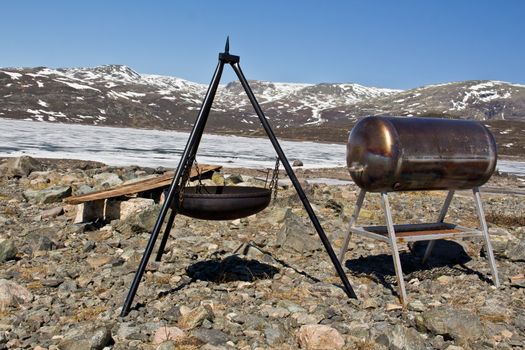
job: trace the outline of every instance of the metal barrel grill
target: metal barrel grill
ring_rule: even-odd
[[[431,118],[399,117],[368,117],[359,121],[351,131],[347,145],[347,164],[352,178],[358,186],[370,192],[408,191],[419,190],[445,190],[469,189],[481,186],[490,178],[496,166],[497,152],[495,140],[491,132],[481,123],[474,121]]]
[[[430,256],[437,239],[457,239],[467,237],[483,237],[493,279],[496,286],[500,286],[497,268],[493,253],[478,187],[488,181],[495,169],[497,158],[496,144],[493,135],[483,124],[473,121],[430,118],[398,117],[367,117],[358,122],[351,131],[347,145],[347,165],[354,182],[361,188],[345,239],[338,258],[343,261],[352,233],[388,243],[391,249],[401,302],[406,305],[407,297],[398,246],[406,242],[429,241],[422,260],[423,264]],[[435,222],[395,225],[393,219],[388,197],[388,192],[399,191],[417,191],[420,190],[448,190],[448,194]],[[445,222],[445,218],[456,190],[472,189],[474,202],[480,225],[479,230]],[[385,215],[385,226],[360,226],[356,225],[366,192],[381,192],[381,205]]]

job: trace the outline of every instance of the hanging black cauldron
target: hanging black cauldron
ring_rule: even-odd
[[[256,187],[234,186],[192,186],[190,187],[185,187],[182,196],[182,200],[179,204],[176,200],[175,205],[178,212],[183,215],[199,219],[208,220],[232,220],[249,216],[257,213],[266,208],[270,204],[272,189]]]

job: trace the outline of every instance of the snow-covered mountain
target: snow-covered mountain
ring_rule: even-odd
[[[173,77],[140,74],[125,66],[109,65],[91,68],[51,69],[47,68],[0,69],[0,116],[4,117],[78,123],[184,129],[191,125],[208,86]],[[265,106],[265,111],[278,128],[289,124],[312,125],[327,122],[321,118],[321,111],[371,98],[383,97],[398,91],[394,90],[365,87],[357,84],[297,84],[250,81],[252,87],[260,103]],[[221,120],[213,123],[217,127],[222,124],[227,129],[250,129],[255,114],[239,83],[235,82],[220,87],[212,110]]]
[[[128,67],[120,65],[107,65],[91,68],[52,69],[43,67],[29,68],[0,68],[0,117],[7,118],[86,124],[184,130],[191,128],[208,86],[174,77],[140,74]],[[279,83],[260,81],[250,81],[253,91],[277,133],[289,137],[321,140],[342,141],[358,118],[371,115],[432,116],[483,120],[500,128],[501,121],[518,124],[516,131],[525,120],[525,86],[497,81],[468,81],[426,86],[404,91],[363,86],[358,84],[338,84],[332,83],[308,84]],[[220,86],[207,127],[210,132],[261,135],[261,129],[256,116],[238,81]]]

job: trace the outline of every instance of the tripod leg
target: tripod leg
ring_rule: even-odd
[[[341,265],[329,241],[302,188],[275,135],[272,130],[270,125],[258,103],[246,79],[243,74],[238,62],[233,62],[231,65],[239,79],[267,134],[275,150],[283,164],[292,183],[303,204],[304,207],[308,214],[310,219],[318,234],[344,286],[347,296],[353,298],[358,298],[349,282]]]
[[[173,225],[174,220],[176,215],[176,210],[172,209],[166,225],[165,231],[158,249],[155,261],[160,262],[171,230]]]
[[[188,166],[193,165],[187,160],[192,160],[196,154],[202,135],[221,77],[224,65],[223,61],[219,61],[202,105],[198,116],[191,133],[169,189],[167,197],[161,209],[152,232],[129,291],[121,311],[120,317],[124,317],[128,314],[150,257],[169,208],[172,207],[173,201],[178,195],[180,191],[179,183]],[[173,215],[177,215],[175,210]]]

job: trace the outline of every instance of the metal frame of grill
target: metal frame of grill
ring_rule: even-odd
[[[436,221],[432,223],[414,224],[394,225],[387,192],[381,192],[381,202],[385,215],[386,226],[355,226],[367,192],[362,188],[359,193],[354,211],[350,219],[348,230],[339,254],[339,261],[343,263],[345,254],[348,248],[352,233],[388,243],[391,249],[398,286],[399,298],[404,307],[407,303],[407,296],[398,247],[398,243],[418,241],[429,241],[422,262],[426,262],[432,252],[436,239],[453,239],[469,237],[483,237],[494,284],[496,288],[500,286],[497,268],[485,218],[484,212],[478,187],[473,187],[472,192],[476,211],[480,224],[480,229],[469,228],[450,223],[444,221],[455,192],[453,189],[449,191]]]
[[[287,173],[335,269],[343,285],[344,290],[349,298],[357,298],[355,293],[316,215],[280,145],[250,86],[239,65],[240,57],[229,53],[229,39],[227,39],[224,52],[219,54],[219,61],[198,115],[192,130],[164,202],[133,280],[121,311],[121,317],[126,316],[129,312],[135,296],[165,219],[170,209],[171,210],[161,242],[158,249],[156,260],[160,261],[176,215],[180,212],[175,202],[180,196],[185,184],[184,180],[195,159],[196,155],[222,74],[225,65],[230,65],[236,74],[264,129]],[[215,205],[215,210],[221,210],[220,206]]]

